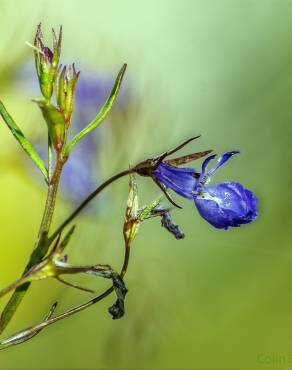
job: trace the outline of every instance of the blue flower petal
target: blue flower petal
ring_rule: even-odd
[[[194,200],[197,208],[201,216],[214,227],[222,229],[227,229],[230,227],[237,227],[243,224],[252,222],[257,218],[258,204],[257,199],[252,192],[244,188],[240,183],[234,182],[227,182],[225,183],[220,183],[215,185],[205,186],[202,194],[196,196]]]
[[[211,176],[224,164],[234,155],[240,153],[239,151],[230,151],[225,153],[218,159],[217,163],[214,168],[213,168],[208,172],[208,176]]]
[[[218,154],[214,154],[210,156],[205,159],[202,165],[202,170],[201,175],[204,176],[206,172],[207,167],[210,161],[214,159],[217,155]]]

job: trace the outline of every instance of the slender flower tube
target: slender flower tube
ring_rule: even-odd
[[[171,189],[181,196],[191,200],[194,198],[194,191],[198,182],[198,178],[200,177],[200,173],[194,168],[180,168],[169,164],[164,162],[160,162],[162,163],[153,172],[153,176],[155,180],[162,184]]]
[[[214,159],[217,155],[211,155],[203,162],[200,174],[196,169],[188,168],[179,168],[163,162],[153,171],[153,176],[156,181],[180,195],[186,198],[194,201],[200,215],[213,226],[220,229],[227,229],[230,227],[237,227],[244,224],[253,222],[257,216],[258,204],[257,199],[251,191],[244,188],[239,182],[225,182],[212,185],[208,185],[209,181],[216,171],[234,155],[239,151],[232,151],[226,153],[219,158],[215,167],[207,172],[207,167],[210,161]]]

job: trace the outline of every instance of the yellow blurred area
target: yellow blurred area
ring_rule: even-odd
[[[215,230],[200,217],[192,203],[183,199],[178,199],[184,210],[174,210],[174,218],[186,235],[185,240],[177,241],[162,229],[157,219],[144,223],[134,244],[128,273],[125,280],[129,291],[126,301],[126,316],[114,322],[106,310],[114,302],[114,295],[83,312],[49,327],[31,341],[0,352],[0,369],[140,369],[292,369],[292,294],[291,196],[292,72],[292,2],[272,0],[156,0],[142,1],[58,0],[0,0],[0,98],[30,140],[45,134],[45,125],[36,107],[29,99],[30,92],[21,89],[14,77],[18,69],[32,54],[25,42],[32,40],[37,25],[41,20],[48,42],[51,28],[63,24],[64,35],[62,60],[89,66],[90,70],[117,72],[124,61],[128,63],[125,82],[130,84],[134,93],[126,127],[122,119],[115,119],[112,131],[98,130],[92,135],[102,134],[100,156],[101,172],[97,184],[108,176],[142,159],[171,148],[190,136],[203,134],[185,153],[213,148],[216,153],[238,149],[242,153],[216,174],[216,182],[236,180],[253,190],[259,199],[260,214],[256,223],[227,231]],[[45,200],[45,184],[1,120],[0,131],[0,219],[1,231],[0,288],[19,277],[28,259],[36,237]],[[76,232],[68,249],[71,261],[77,263],[108,263],[118,270],[123,258],[122,226],[127,195],[127,179],[121,179],[96,200],[97,211],[79,216]],[[34,283],[8,328],[6,334],[40,321],[55,300],[59,300],[58,313],[90,298],[88,293],[78,291],[50,280]],[[140,204],[150,202],[159,192],[149,179],[138,179]],[[67,201],[60,199],[53,225],[63,220],[72,208]],[[110,283],[81,277],[74,280],[102,291]],[[1,299],[0,308],[4,307],[7,298]]]

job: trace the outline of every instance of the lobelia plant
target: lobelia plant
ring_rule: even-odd
[[[63,169],[76,145],[100,125],[109,113],[117,98],[126,69],[125,63],[120,70],[108,98],[94,119],[89,123],[68,143],[67,139],[74,107],[74,98],[79,75],[74,64],[68,67],[60,65],[60,59],[62,36],[62,27],[57,36],[53,29],[53,45],[52,49],[44,44],[41,25],[38,25],[33,47],[37,74],[42,98],[33,100],[40,108],[48,129],[48,161],[46,165],[0,101],[0,115],[16,139],[42,173],[47,185],[47,197],[38,235],[32,253],[21,277],[0,291],[0,297],[12,291],[14,291],[0,317],[0,333],[2,333],[10,322],[33,281],[54,278],[64,284],[91,293],[95,292],[68,281],[63,276],[84,273],[111,280],[111,285],[106,291],[71,309],[54,316],[57,302],[52,305],[42,322],[0,340],[0,350],[21,343],[34,337],[43,329],[56,322],[83,310],[98,302],[113,292],[116,294],[116,302],[108,309],[113,319],[121,318],[125,312],[125,298],[127,291],[123,280],[128,268],[131,247],[142,222],[155,217],[161,217],[161,225],[177,239],[181,239],[185,236],[171,218],[171,208],[162,203],[163,195],[176,207],[181,208],[173,199],[167,189],[172,190],[183,197],[194,201],[200,215],[215,228],[226,229],[253,222],[256,218],[258,208],[257,199],[252,192],[246,189],[239,182],[226,182],[213,185],[207,185],[214,173],[235,154],[240,152],[232,151],[221,156],[213,169],[206,171],[209,163],[216,155],[208,156],[203,163],[201,171],[191,168],[177,167],[209,155],[211,150],[191,154],[171,159],[167,158],[200,136],[192,137],[175,148],[153,158],[147,159],[109,178],[88,195],[54,232],[51,227],[59,184]],[[98,264],[79,266],[68,264],[68,255],[63,253],[76,227],[74,225],[65,233],[66,228],[79,214],[103,189],[124,176],[129,176],[129,191],[123,228],[124,244],[124,261],[119,273],[114,271],[110,265]],[[135,175],[150,177],[158,186],[163,194],[148,205],[140,207],[138,203],[138,191]]]

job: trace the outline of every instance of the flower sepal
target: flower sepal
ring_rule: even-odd
[[[200,137],[200,135],[193,137],[188,139],[178,146],[172,149],[154,157],[145,160],[139,163],[134,167],[134,171],[138,174],[142,176],[147,176],[152,177],[154,172],[159,166],[163,162],[173,166],[182,165],[201,158],[207,155],[213,151],[211,150],[193,153],[175,158],[171,159],[165,159],[169,156],[175,153],[194,140]]]
[[[48,132],[52,143],[56,151],[56,152],[60,153],[65,143],[66,135],[66,123],[63,115],[58,108],[53,104],[45,100],[39,99],[33,99],[33,101],[37,103],[39,107],[46,122],[48,128]]]
[[[151,177],[171,203],[178,208],[182,208],[171,197],[167,190],[169,188],[177,192],[184,197],[189,198],[189,194],[184,189],[179,186],[176,186],[176,180],[180,181],[180,177],[184,172],[187,179],[186,179],[193,189],[195,185],[196,179],[200,174],[194,169],[191,170],[177,167],[175,166],[185,164],[203,157],[212,152],[212,150],[208,150],[200,152],[193,153],[175,158],[171,159],[167,159],[167,157],[173,154],[181,149],[192,141],[200,137],[200,135],[189,139],[173,149],[163,153],[157,156],[143,161],[137,164],[133,169],[134,172],[142,176]]]

